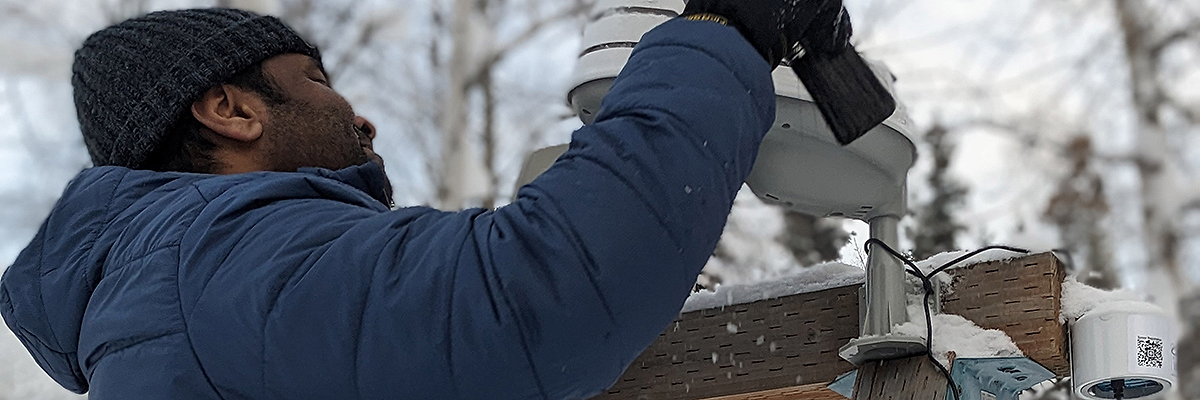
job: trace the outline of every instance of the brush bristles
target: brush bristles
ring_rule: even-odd
[[[857,139],[892,115],[896,107],[894,99],[860,55],[851,46],[843,52],[833,56],[811,52],[792,62],[791,66],[813,98],[829,127],[840,144],[846,145]]]

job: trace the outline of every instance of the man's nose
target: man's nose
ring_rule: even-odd
[[[376,136],[376,130],[373,124],[368,120],[364,117],[360,116],[356,116],[354,120],[354,124],[361,132],[365,133],[370,140],[374,140]]]

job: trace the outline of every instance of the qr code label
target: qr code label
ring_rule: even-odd
[[[1145,336],[1137,336],[1137,366],[1148,368],[1163,368],[1164,363],[1163,340],[1160,338]]]

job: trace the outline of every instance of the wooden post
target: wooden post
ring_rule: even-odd
[[[948,382],[937,367],[925,356],[917,356],[903,359],[871,362],[859,368],[854,391],[854,400],[936,400],[945,399],[948,386]]]
[[[838,376],[855,368],[838,356],[838,349],[859,333],[858,302],[860,284],[742,304],[684,313],[633,363],[615,385],[596,399],[832,400],[845,398],[825,387]],[[951,270],[954,291],[943,299],[943,312],[962,316],[984,328],[1005,331],[1028,357],[1063,377],[1069,369],[1065,328],[1058,320],[1064,273],[1062,264],[1052,254],[1046,253],[1008,260],[974,264]],[[855,400],[940,399],[945,397],[946,382],[934,366],[923,356],[868,365],[859,370]],[[888,397],[910,394],[917,397]]]

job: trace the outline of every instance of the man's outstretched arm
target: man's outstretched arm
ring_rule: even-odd
[[[569,151],[542,176],[521,190],[515,203],[475,220],[476,234],[488,273],[499,287],[537,377],[549,398],[570,398],[594,394],[611,384],[630,362],[673,320],[717,243],[736,194],[751,169],[760,141],[774,120],[774,93],[768,65],[736,30],[709,22],[674,20],[646,34],[604,101],[595,123],[574,133]]]
[[[673,20],[647,33],[604,101],[596,122],[575,132],[569,151],[541,177],[520,190],[517,201],[496,211],[472,210],[455,213],[410,209],[381,213],[320,200],[288,202],[261,217],[230,252],[205,249],[204,258],[221,257],[230,268],[263,265],[250,271],[264,278],[247,279],[243,273],[216,272],[206,292],[190,314],[190,335],[213,383],[231,397],[324,398],[583,398],[603,391],[677,314],[697,275],[715,247],[737,190],[750,170],[760,141],[774,119],[774,94],[767,63],[735,29],[710,22]],[[238,361],[262,357],[262,364],[237,365]],[[250,332],[232,339],[228,332]]]

